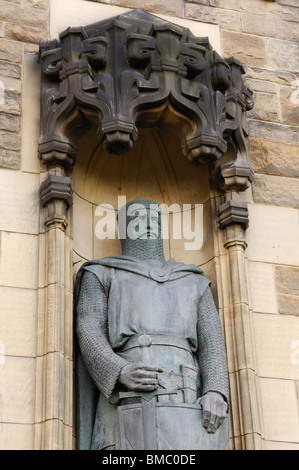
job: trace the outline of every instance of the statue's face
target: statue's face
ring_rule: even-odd
[[[160,209],[158,205],[151,205],[150,207],[146,207],[142,204],[134,203],[129,206],[127,210],[127,218],[128,222],[127,229],[127,235],[129,238],[134,240],[139,239],[156,239],[160,237],[161,229],[161,220]]]

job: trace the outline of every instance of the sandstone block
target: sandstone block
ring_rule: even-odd
[[[4,39],[0,39],[0,60],[3,61],[19,63],[22,61],[22,45],[18,43]],[[1,3],[3,3],[4,2],[0,2],[0,12],[1,10]]]
[[[209,0],[193,0],[193,3],[197,3],[205,5],[209,5]],[[185,0],[188,1],[190,0]]]
[[[35,402],[33,398],[35,394],[35,359],[33,358],[6,356],[5,359],[5,364],[1,366],[0,384],[2,408],[1,415],[3,422],[9,423],[30,424],[34,422],[34,404]]]
[[[39,176],[34,174],[22,172],[13,172],[3,169],[0,173],[0,209],[1,215],[0,226],[0,230],[5,230],[13,232],[20,232],[34,234],[39,233]]]
[[[253,137],[260,138],[265,140],[283,142],[291,142],[295,144],[299,144],[299,138],[298,127],[281,124],[262,121],[250,119],[248,119],[250,131],[250,135]]]
[[[9,150],[20,150],[20,135],[12,132],[2,131],[0,131],[0,148],[3,148]]]
[[[268,4],[267,14],[271,17],[276,18],[280,18],[284,20],[291,21],[295,24],[297,17],[298,19],[298,4],[297,0],[280,0],[279,3],[275,2],[271,3]],[[285,2],[285,4],[282,3]]]
[[[279,313],[283,314],[299,316],[299,296],[284,294],[278,294],[278,303]]]
[[[0,149],[0,168],[11,169],[18,170],[20,167],[20,153],[18,152],[9,151],[4,149]]]
[[[22,81],[16,78],[11,77],[7,76],[5,76],[1,78],[1,79],[4,85],[4,91],[7,93],[21,94]]]
[[[272,17],[266,17],[247,13],[242,16],[242,31],[248,33],[290,41],[298,41],[299,37],[299,33],[298,22],[296,27],[293,26],[294,21],[290,22]]]
[[[30,424],[1,423],[0,432],[0,448],[2,449],[15,451],[16,450],[33,450],[34,432],[34,425]]]
[[[260,3],[260,0],[210,0],[210,6],[212,6],[230,10],[235,10],[247,13],[249,11],[253,14],[261,15],[265,15],[267,11],[267,7],[265,2]]]
[[[269,66],[280,70],[298,72],[299,68],[299,44],[295,42],[283,41],[275,39],[268,39],[268,62]]]
[[[7,130],[13,132],[19,132],[20,128],[20,117],[15,115],[0,113],[0,129],[3,130]]]
[[[268,204],[299,209],[299,179],[287,178],[265,175],[261,175],[257,174],[253,184],[253,199],[256,204]]]
[[[0,20],[11,23],[15,23],[16,18],[22,18],[22,24],[26,26],[30,26],[40,28],[47,28],[48,20],[48,12],[44,9],[36,8],[28,6],[21,6],[11,3],[7,3],[6,1],[0,0]]]
[[[282,119],[282,123],[287,123],[293,125],[299,126],[299,80],[294,80],[293,84],[289,87],[280,87],[280,100]]]
[[[0,130],[0,148],[3,148],[9,150],[20,150],[20,135],[17,133]]]
[[[35,289],[37,286],[37,266],[38,262],[37,258],[38,248],[38,237],[35,235],[31,235],[9,232],[1,232],[1,252],[0,275],[0,285],[5,286],[28,288]]]
[[[245,79],[247,86],[254,92],[270,93],[275,94],[278,92],[278,88],[276,84],[270,81],[262,80],[257,79],[247,78],[247,73]]]
[[[209,23],[216,24],[225,29],[235,31],[241,31],[241,16],[239,12],[235,11],[230,11],[224,10],[220,8],[211,8],[207,6],[199,5],[192,3],[185,3],[185,16],[186,18]]]
[[[23,6],[31,7],[40,9],[44,9],[48,8],[49,2],[49,0],[23,0],[22,2]],[[21,0],[18,0],[18,3],[21,3]]]
[[[298,414],[293,411],[297,409],[297,403],[294,382],[290,380],[285,380],[260,378],[261,401],[262,419],[265,431],[265,439],[274,441],[297,442],[299,441],[299,431]]]
[[[266,60],[266,40],[263,38],[246,34],[243,34],[224,30],[222,33],[223,37],[223,54],[226,56],[233,56],[244,64],[247,65],[258,66],[260,67],[265,66]]]
[[[276,294],[274,273],[274,269],[273,264],[265,263],[249,262],[249,270],[250,288],[252,308],[254,312],[274,313],[278,313]]]
[[[296,78],[296,76],[294,73],[284,72],[277,70],[272,70],[265,68],[246,66],[246,79],[253,79],[257,81],[261,81],[262,83],[267,82],[271,82],[283,85],[291,85]],[[265,90],[257,90],[260,91],[267,91]]]
[[[21,66],[17,64],[14,64],[6,62],[0,60],[0,76],[7,76],[13,78],[21,78]]]
[[[247,113],[248,118],[259,119],[263,121],[280,122],[279,109],[279,103],[278,96],[275,94],[256,92],[254,95],[254,108]]]
[[[284,294],[290,294],[299,296],[299,268],[288,266],[276,266],[275,270],[276,282],[276,287],[278,292]]]
[[[282,176],[299,177],[299,144],[293,144],[281,142],[276,142],[250,137],[250,161],[255,172],[265,174]]]
[[[252,261],[264,262],[276,264],[286,264],[299,266],[299,248],[298,244],[299,232],[298,210],[291,208],[259,204],[248,204],[249,214],[249,227],[246,232],[246,240],[248,244],[247,253],[248,259]]]
[[[21,96],[17,94],[10,92],[6,92],[5,90],[4,94],[4,98],[0,104],[0,112],[11,114],[20,115],[21,113]],[[0,142],[0,147],[1,145],[1,140]]]
[[[45,31],[34,28],[27,26],[6,23],[5,28],[5,38],[10,39],[17,41],[37,44],[41,41],[47,39],[47,32]]]
[[[36,290],[26,289],[19,289],[7,287],[0,287],[0,314],[1,318],[0,329],[0,337],[5,345],[5,354],[12,356],[34,357],[36,353],[36,307],[37,303],[36,294]],[[25,336],[26,341],[22,341]]]
[[[294,362],[294,345],[299,338],[299,323],[297,318],[293,316],[286,317],[281,315],[259,314],[254,314],[253,319],[254,331],[258,369],[260,375],[266,377],[297,380],[299,379],[299,369]]]
[[[183,12],[184,4],[183,0],[174,0],[170,2],[162,2],[158,0],[148,0],[145,4],[143,0],[111,0],[111,5],[135,9],[136,8],[142,9],[150,12],[156,15],[160,13],[164,15],[170,15],[183,17]]]

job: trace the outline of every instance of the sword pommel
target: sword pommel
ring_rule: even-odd
[[[148,335],[144,334],[139,336],[138,341],[139,345],[141,349],[141,360],[145,363],[150,363],[150,358],[149,347],[150,347],[152,343],[152,338]]]

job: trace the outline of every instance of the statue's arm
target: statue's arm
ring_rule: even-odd
[[[113,391],[120,374],[121,369],[129,363],[122,358],[114,353],[107,338],[107,311],[108,307],[106,294],[103,287],[95,275],[90,272],[85,272],[82,277],[79,297],[77,304],[77,320],[76,324],[77,334],[80,350],[87,368],[96,385],[108,400]]]
[[[211,287],[207,287],[199,302],[198,323],[198,331],[199,357],[198,355],[199,366],[202,382],[202,391],[203,395],[210,391],[217,392],[222,394],[226,402],[228,402],[229,390],[228,380],[227,359],[222,333],[221,325],[219,317],[210,288]]]

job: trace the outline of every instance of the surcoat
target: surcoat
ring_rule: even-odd
[[[85,263],[78,272],[75,292],[76,326],[78,342],[77,357],[77,371],[78,381],[77,396],[79,412],[78,418],[79,444],[81,448],[101,449],[108,448],[120,448],[117,408],[122,403],[119,398],[119,393],[125,389],[116,381],[121,369],[129,362],[142,360],[138,337],[144,334],[150,335],[152,343],[149,349],[151,363],[162,368],[163,372],[159,376],[159,386],[160,390],[177,389],[175,394],[158,396],[157,401],[175,403],[194,403],[198,397],[210,390],[219,391],[228,400],[228,391],[226,359],[218,313],[211,299],[210,282],[198,267],[177,262],[172,259],[164,263],[152,263],[125,256],[106,258]],[[202,308],[203,299],[210,299],[208,311],[207,304]],[[90,388],[87,393],[87,382]]]

